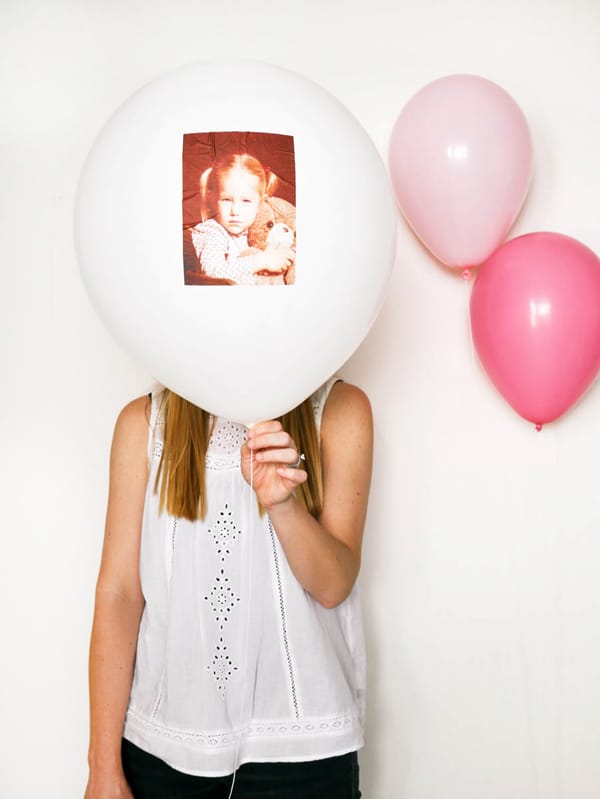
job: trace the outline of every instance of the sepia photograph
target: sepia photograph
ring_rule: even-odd
[[[292,136],[251,132],[212,132],[187,134],[183,138],[183,250],[185,283],[189,285],[289,285],[295,282],[296,241],[295,176],[294,142]]]

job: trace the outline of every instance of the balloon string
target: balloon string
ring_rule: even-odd
[[[465,288],[465,308],[466,318],[469,334],[472,364],[475,369],[476,367],[476,357],[471,320],[470,311],[470,291],[468,279],[463,281]]]

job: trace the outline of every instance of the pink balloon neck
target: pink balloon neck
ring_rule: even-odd
[[[536,431],[539,432],[542,430],[543,424],[541,423],[537,423],[535,426]]]
[[[461,276],[463,280],[467,281],[471,279],[472,275],[472,273],[471,268],[466,267],[463,271],[462,270]]]

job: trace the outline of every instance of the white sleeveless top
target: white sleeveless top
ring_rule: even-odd
[[[142,588],[146,602],[141,621],[133,681],[123,737],[180,771],[203,776],[229,775],[243,762],[308,761],[343,754],[363,746],[365,659],[358,587],[337,608],[325,609],[304,590],[292,573],[267,513],[260,517],[255,496],[240,472],[240,447],[246,436],[246,427],[218,418],[205,457],[208,510],[204,521],[192,521],[158,513],[158,498],[153,489],[162,443],[161,393],[153,396],[149,440],[149,476],[143,521],[140,565]],[[333,379],[314,394],[312,400],[318,427]]]

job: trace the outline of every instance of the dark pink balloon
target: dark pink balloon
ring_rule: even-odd
[[[481,268],[473,288],[470,305],[472,331],[475,347],[488,375],[502,395],[520,415],[538,426],[556,419],[572,406],[593,381],[600,367],[600,260],[593,251],[574,239],[557,233],[543,232],[528,234],[511,240],[497,249]]]

